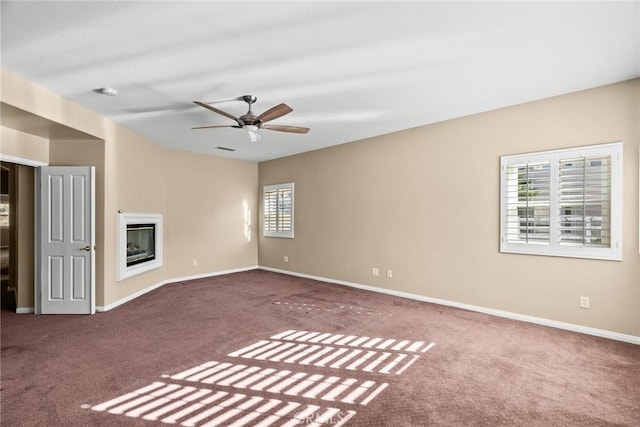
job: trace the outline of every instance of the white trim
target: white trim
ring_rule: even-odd
[[[97,214],[96,207],[96,170],[95,166],[88,166],[91,180],[90,201],[90,207],[91,211],[90,216],[90,244],[91,248],[90,255],[90,260],[91,264],[90,269],[90,286],[89,286],[91,295],[90,298],[90,314],[95,314],[96,286],[96,270],[97,266],[96,261],[96,218]]]
[[[257,265],[256,266],[244,267],[221,271],[206,273],[198,275],[180,277],[178,278],[167,279],[152,285],[105,306],[96,306],[96,310],[99,312],[105,312],[131,301],[143,295],[161,287],[167,284],[198,279],[202,278],[211,277],[234,273],[255,270],[259,268]]]
[[[490,315],[536,324],[579,333],[640,345],[640,336],[629,335],[590,327],[531,316],[452,301],[381,288],[333,279],[316,276],[268,267],[260,266],[259,269],[293,276],[316,280],[360,289],[430,303],[458,308]]]
[[[0,154],[0,160],[2,161],[19,164],[33,167],[48,166],[48,163],[43,162],[25,158],[4,154]]]
[[[17,307],[16,309],[16,313],[19,314],[31,314],[35,313],[35,308],[33,307]]]

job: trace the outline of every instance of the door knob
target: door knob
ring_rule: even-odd
[[[86,246],[78,250],[91,251],[91,246],[89,245]]]

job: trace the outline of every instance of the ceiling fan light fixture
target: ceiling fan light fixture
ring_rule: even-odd
[[[244,128],[247,129],[249,138],[251,142],[258,142],[261,138],[258,127],[254,125],[245,125]]]

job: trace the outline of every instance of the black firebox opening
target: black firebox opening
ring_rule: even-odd
[[[155,224],[127,224],[127,267],[154,260],[155,258]]]

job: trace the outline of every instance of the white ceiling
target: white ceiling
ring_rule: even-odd
[[[257,2],[23,2],[1,1],[1,66],[110,119],[160,144],[179,149],[257,161],[271,159],[624,80],[640,77],[640,2]],[[293,108],[293,112],[270,123],[311,127],[307,135],[262,130],[262,141],[251,144],[244,129],[191,130],[192,126],[234,124],[231,120],[194,105],[191,101],[218,102],[247,94],[258,96],[253,112],[259,113],[283,101]],[[246,112],[246,104],[238,100],[212,104],[237,116]],[[117,98],[97,94],[95,90],[107,86],[120,90]],[[219,151],[218,146],[233,148],[235,152]]]

